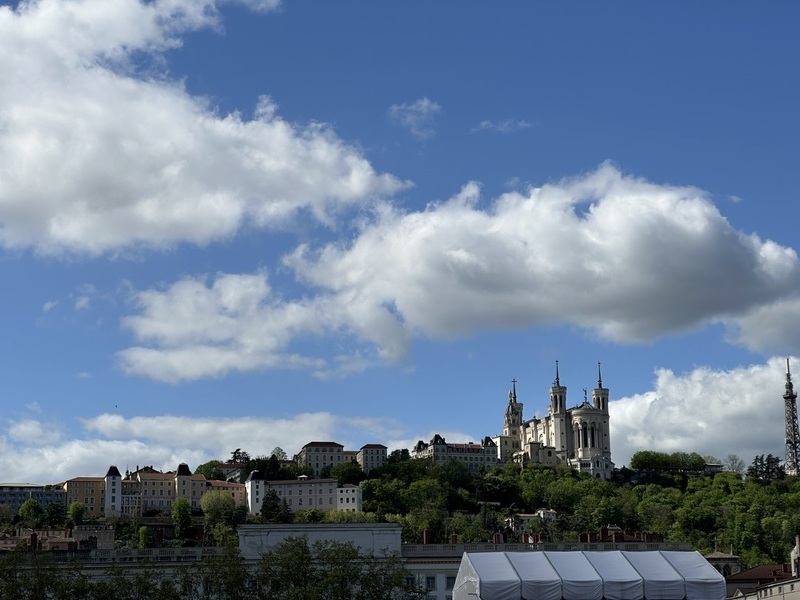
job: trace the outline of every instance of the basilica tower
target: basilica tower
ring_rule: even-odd
[[[566,406],[566,398],[567,388],[561,385],[559,374],[558,361],[556,361],[556,375],[555,380],[550,389],[550,404],[549,411],[551,419],[551,425],[549,445],[555,448],[558,455],[562,457],[562,460],[566,460],[567,443],[566,430],[567,427],[566,422],[567,415]]]

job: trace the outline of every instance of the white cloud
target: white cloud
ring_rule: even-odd
[[[24,419],[17,421],[11,421],[8,430],[8,435],[10,439],[23,444],[51,444],[57,442],[61,437],[61,432],[59,427],[52,424],[46,424],[34,419]]]
[[[797,318],[800,310],[800,295],[796,295],[785,298],[778,299],[774,302],[753,308],[744,315],[729,323],[730,341],[748,348],[753,351],[765,353],[774,352],[781,352],[785,353],[794,352],[800,345],[800,323]]]
[[[479,329],[569,323],[596,330],[605,338],[621,342],[642,341],[720,320],[728,320],[800,290],[800,267],[794,250],[735,231],[700,189],[659,185],[623,175],[609,163],[585,176],[528,190],[527,194],[512,192],[499,197],[488,210],[477,208],[479,189],[475,184],[466,185],[460,194],[446,202],[432,205],[424,212],[382,211],[348,248],[333,244],[315,251],[303,246],[286,260],[302,280],[346,302],[348,311],[359,313],[354,323],[387,320],[402,325],[405,335],[424,335],[442,339],[467,335]],[[358,334],[374,340],[365,329]]]
[[[398,423],[389,419],[366,417],[341,417],[325,412],[299,414],[281,419],[253,417],[227,418],[164,416],[126,418],[118,415],[104,414],[84,420],[85,435],[81,439],[61,440],[49,426],[33,420],[12,421],[4,435],[0,435],[0,470],[5,481],[21,481],[39,483],[52,483],[79,476],[103,476],[111,464],[117,465],[121,471],[147,465],[163,470],[173,470],[183,461],[193,468],[212,459],[227,460],[234,449],[241,448],[252,456],[265,455],[276,446],[282,447],[290,456],[298,452],[305,443],[315,440],[333,440],[343,444],[348,449],[357,449],[367,443],[380,443],[401,429]]]
[[[46,314],[48,313],[58,305],[58,301],[48,301],[43,305],[42,310],[43,313]]]
[[[476,126],[471,129],[471,133],[486,131],[504,134],[508,134],[517,131],[526,129],[533,127],[533,123],[525,120],[505,119],[507,120],[498,121],[486,120],[482,121]]]
[[[74,306],[75,310],[87,310],[90,306],[90,298],[86,296],[81,296],[76,299]]]
[[[770,454],[784,458],[784,403],[783,399],[786,365],[785,358],[774,357],[766,363],[737,368],[729,371],[715,371],[700,367],[688,373],[677,375],[666,369],[657,370],[653,391],[609,402],[612,457],[618,467],[628,464],[634,452],[643,450],[695,452],[723,459],[729,454],[736,454],[748,465],[756,454]]]
[[[152,378],[167,381],[221,376],[232,370],[245,371],[272,368],[322,368],[323,361],[294,354],[286,350],[295,335],[323,332],[328,315],[319,315],[319,304],[315,302],[284,303],[272,293],[264,273],[247,275],[221,274],[208,286],[204,277],[182,279],[166,290],[146,290],[135,295],[142,314],[125,318],[122,325],[133,331],[138,339],[153,344],[156,348],[141,346],[127,349],[119,353],[118,357],[125,372],[144,374]]]
[[[441,106],[427,97],[423,97],[412,103],[400,104],[392,105],[389,109],[389,115],[392,120],[407,129],[416,138],[420,140],[426,140],[432,138],[435,134],[435,124],[434,119],[437,114],[441,112]]]
[[[221,376],[230,371],[304,366],[326,377],[379,364],[404,362],[409,357],[411,339],[422,337],[444,340],[466,336],[480,330],[567,323],[591,330],[606,339],[627,343],[639,342],[721,321],[739,332],[737,342],[762,347],[761,338],[783,326],[793,307],[771,312],[766,308],[796,297],[800,288],[800,269],[795,251],[734,230],[702,192],[694,188],[659,185],[623,175],[608,163],[583,177],[501,196],[487,209],[478,208],[479,187],[471,182],[455,197],[419,212],[403,212],[384,205],[350,245],[333,244],[317,249],[302,245],[283,260],[301,282],[317,292],[298,300],[281,298],[270,289],[264,274],[220,275],[208,286],[203,278],[187,278],[164,290],[145,290],[136,295],[140,313],[123,321],[142,344],[119,354],[124,370],[167,381]],[[294,340],[306,335],[350,338],[358,348],[335,356],[307,356],[290,351]],[[784,339],[789,351],[800,347],[798,332]]]
[[[202,245],[232,237],[245,223],[261,227],[280,227],[300,211],[307,211],[319,222],[329,223],[331,215],[344,207],[395,191],[404,185],[391,176],[377,174],[357,150],[341,141],[325,125],[296,126],[279,118],[269,98],[261,98],[252,119],[239,114],[219,115],[208,100],[190,96],[181,84],[158,73],[162,50],[179,47],[184,31],[220,25],[215,0],[122,0],[112,3],[101,0],[39,0],[0,9],[0,158],[5,170],[0,189],[0,244],[8,248],[33,248],[42,253],[103,253],[129,247],[165,247],[180,242]],[[278,2],[257,0],[245,3],[254,8],[268,9]]]

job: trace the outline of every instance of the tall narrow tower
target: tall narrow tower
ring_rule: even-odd
[[[798,461],[800,458],[800,435],[798,425],[798,419],[796,402],[797,394],[793,389],[789,365],[789,360],[787,357],[787,366],[785,392],[783,396],[785,404],[785,417],[786,435],[785,458],[784,463],[786,475],[798,475]]]

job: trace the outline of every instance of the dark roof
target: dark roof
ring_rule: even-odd
[[[792,578],[791,569],[791,565],[787,563],[778,563],[776,564],[770,564],[762,565],[736,573],[726,577],[726,581],[756,581],[764,583],[781,581]]]
[[[314,446],[337,446],[343,448],[343,445],[335,442],[329,441],[313,441],[304,445],[303,448]]]
[[[192,471],[191,471],[186,463],[180,463],[177,470],[177,476],[190,476],[192,475]]]
[[[108,470],[105,476],[106,477],[120,477],[121,479],[121,474],[117,467],[115,465],[111,465]]]
[[[361,447],[362,449],[367,448],[388,449],[387,446],[380,444],[366,444]]]

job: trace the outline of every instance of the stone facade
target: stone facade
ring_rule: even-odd
[[[609,389],[603,386],[599,366],[597,387],[591,390],[591,402],[584,387],[583,402],[571,408],[567,408],[567,387],[561,385],[558,367],[556,362],[556,378],[551,388],[547,416],[525,420],[523,416],[523,404],[517,400],[516,381],[512,381],[505,412],[503,433],[494,438],[500,461],[515,460],[527,464],[564,465],[578,471],[607,479],[611,477],[614,467],[611,456],[609,417]]]

